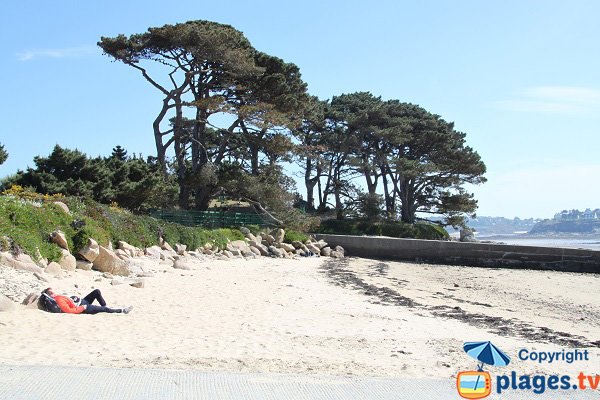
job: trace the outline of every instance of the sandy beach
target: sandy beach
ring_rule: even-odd
[[[144,288],[113,284],[98,272],[75,270],[62,279],[52,279],[49,284],[31,283],[29,287],[23,271],[23,293],[47,285],[62,293],[84,295],[94,288],[100,288],[110,306],[135,306],[131,314],[70,315],[49,313],[19,306],[16,310],[0,313],[0,364],[129,367],[368,376],[436,377],[447,378],[462,370],[475,368],[476,363],[462,351],[464,341],[490,340],[511,356],[522,373],[574,373],[582,370],[597,371],[600,366],[600,277],[590,274],[427,265],[352,258],[339,260],[313,257],[293,259],[265,259],[193,262],[193,270],[179,270],[149,259],[140,261],[155,275],[144,279]],[[539,351],[559,351],[563,349],[589,349],[591,360],[572,363],[541,364],[516,360],[517,351],[523,348]],[[8,284],[9,269],[0,265],[0,277]]]

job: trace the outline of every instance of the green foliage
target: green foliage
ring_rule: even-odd
[[[116,203],[126,208],[136,210],[163,206],[174,202],[176,191],[175,182],[163,176],[158,165],[150,160],[146,161],[138,158],[126,158],[126,151],[118,146],[113,151],[113,156],[106,158],[89,158],[83,153],[77,150],[66,149],[56,145],[48,157],[34,157],[35,168],[29,168],[24,172],[20,171],[9,183],[32,187],[39,193],[46,194],[55,194],[60,193],[70,196],[90,197],[97,201],[105,204]]]
[[[8,157],[8,153],[6,151],[4,147],[4,145],[0,144],[0,165],[1,165],[6,161]]]
[[[88,238],[94,238],[100,245],[107,246],[111,240],[115,247],[119,239],[137,247],[149,247],[158,243],[159,233],[171,244],[179,243],[184,244],[190,249],[195,249],[209,243],[222,249],[230,241],[243,239],[242,233],[236,229],[224,229],[208,230],[184,226],[159,220],[146,216],[138,216],[116,206],[107,206],[88,199],[81,200],[73,197],[60,198],[70,207],[71,215],[67,214],[52,202],[52,198],[46,200],[40,194],[37,200],[30,199],[32,193],[28,192],[25,199],[14,195],[0,195],[0,231],[28,254],[35,255],[36,248],[40,250],[42,256],[55,261],[61,257],[60,249],[49,241],[51,231],[60,230],[64,232],[72,253],[76,253],[87,244]],[[24,193],[24,191],[13,190],[13,193]]]
[[[360,235],[386,236],[402,238],[428,239],[433,240],[447,240],[449,236],[443,227],[436,224],[421,222],[410,224],[399,222],[372,222],[364,220],[344,220],[330,219],[322,222],[320,228],[315,232],[327,234]]]
[[[304,233],[292,230],[286,229],[285,231],[284,242],[289,243],[293,243],[291,242],[298,241],[304,243],[309,239],[308,235],[304,234]]]

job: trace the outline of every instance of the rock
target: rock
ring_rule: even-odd
[[[145,285],[145,281],[143,280],[136,280],[138,281],[131,282],[129,285],[136,288],[144,288]]]
[[[251,233],[248,233],[248,234],[244,236],[249,240],[253,241],[257,241],[257,237]]]
[[[234,258],[234,256],[233,252],[227,250],[223,250],[222,254],[223,254],[229,258],[229,259]]]
[[[302,242],[298,241],[292,241],[292,243],[291,243],[294,248],[298,249],[302,249],[304,245]]]
[[[62,278],[63,276],[63,270],[59,263],[54,262],[50,262],[44,271],[47,274],[58,278]]]
[[[93,263],[88,261],[82,260],[77,260],[76,263],[76,269],[89,271],[92,270],[93,264]]]
[[[63,211],[67,214],[71,214],[69,209],[67,205],[65,203],[58,201],[54,201],[53,204],[54,204],[60,208]]]
[[[76,268],[76,260],[75,258],[68,250],[62,249],[62,254],[61,258],[58,262],[58,263],[62,268],[63,269],[67,271],[74,271]]]
[[[228,261],[230,260],[228,256],[224,254],[220,253],[216,255],[216,259],[219,260],[224,261]]]
[[[113,277],[114,276],[110,273],[106,272],[102,274],[102,278],[103,277],[107,279],[112,279]]]
[[[174,249],[170,246],[171,245],[162,238],[160,238],[159,243],[160,248],[163,250],[170,251],[174,251]]]
[[[190,270],[192,269],[188,263],[184,260],[180,259],[176,259],[173,264],[173,268],[177,269],[186,270]]]
[[[52,242],[56,244],[60,247],[64,249],[69,250],[68,243],[65,236],[63,232],[62,232],[58,230],[53,232],[52,232],[50,236]]]
[[[318,246],[312,243],[307,243],[306,246],[307,250],[310,251],[315,254],[318,255],[320,254],[321,250]]]
[[[124,250],[120,249],[116,249],[114,252],[120,259],[126,261],[131,258],[131,257],[130,253]]]
[[[0,264],[6,265],[16,269],[23,270],[31,272],[39,272],[40,274],[44,270],[32,262],[25,262],[20,260],[29,260],[31,259],[28,257],[19,258],[23,255],[15,258],[10,252],[0,252]]]
[[[306,253],[301,249],[296,249],[294,252],[294,254],[299,255],[303,255]]]
[[[266,241],[267,245],[270,246],[274,244],[275,242],[275,238],[271,235],[266,235],[263,237],[263,241]]]
[[[262,254],[260,250],[258,248],[254,247],[250,247],[250,251],[257,256],[261,256]]]
[[[330,257],[335,258],[344,258],[344,255],[340,252],[334,250],[330,252]]]
[[[98,257],[94,260],[93,264],[93,268],[98,271],[103,272],[108,272],[115,275],[120,275],[125,276],[129,275],[129,271],[127,263],[119,258],[118,258],[116,254],[110,250],[99,245],[99,253]]]
[[[36,247],[35,256],[35,263],[42,268],[44,268],[46,267],[48,263],[48,259],[44,258],[41,254],[38,247],[37,249]]]
[[[111,285],[115,286],[120,285],[126,283],[121,279],[115,278],[117,279],[112,279],[111,281]]]
[[[273,246],[269,246],[268,248],[269,252],[277,257],[283,258],[284,257],[286,252],[285,251],[280,249]]]
[[[144,254],[148,257],[154,259],[161,259],[161,250],[159,246],[152,246],[148,248],[147,247],[144,251]]]
[[[182,244],[176,243],[175,246],[175,252],[179,255],[184,255],[187,249],[187,246]]]
[[[345,255],[345,251],[343,247],[338,245],[333,249],[337,252],[342,253],[340,254]]]
[[[6,296],[0,293],[0,312],[12,311],[16,308],[16,304],[9,298]]]
[[[205,243],[203,247],[204,250],[211,250],[213,249],[213,245],[210,243]]]
[[[84,259],[90,262],[94,262],[97,257],[98,257],[99,253],[99,246],[97,242],[93,239],[88,237],[88,241],[86,247],[83,248],[79,253]]]
[[[43,282],[49,282],[49,281],[42,273],[34,272],[33,275],[39,280]]]
[[[124,241],[118,241],[117,245],[118,249],[125,251],[130,257],[135,257],[138,249],[134,246],[131,245]]]
[[[328,246],[328,242],[327,244],[326,242],[322,240],[318,240],[320,241],[313,243],[321,249]]]
[[[212,250],[208,249],[202,249],[203,254],[208,255],[212,255],[215,253]]]
[[[237,240],[232,242],[228,243],[227,248],[230,251],[235,254],[236,253],[232,250],[239,250],[240,254],[244,256],[249,256],[254,254],[250,248],[249,244],[246,241],[242,240]]]
[[[292,244],[286,243],[280,243],[276,246],[278,247],[281,249],[282,249],[287,252],[292,252],[296,249],[295,248]]]
[[[249,244],[251,249],[254,248],[256,248],[260,253],[260,255],[264,256],[268,256],[269,254],[269,252],[268,247],[260,243],[250,241]]]
[[[327,246],[328,247],[323,247],[320,254],[323,256],[330,256],[332,249],[331,248]]]
[[[274,243],[282,243],[284,239],[285,235],[285,231],[283,229],[279,228],[277,229],[272,234],[272,235],[274,238]]]
[[[25,298],[21,304],[27,307],[27,308],[31,308],[35,309],[39,308],[38,305],[38,301],[40,296],[36,293],[29,293]]]

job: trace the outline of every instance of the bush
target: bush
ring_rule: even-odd
[[[60,259],[61,253],[59,247],[49,241],[50,232],[60,230],[64,233],[72,253],[76,253],[87,244],[88,238],[94,238],[101,246],[107,246],[110,241],[116,246],[119,239],[137,247],[147,247],[157,244],[160,233],[171,244],[179,243],[185,245],[190,249],[195,249],[209,243],[221,249],[225,248],[228,241],[239,240],[245,238],[238,229],[224,229],[208,230],[196,227],[188,227],[155,219],[148,216],[135,215],[114,205],[110,206],[100,204],[88,199],[80,199],[69,197],[59,199],[68,205],[72,215],[67,214],[53,203],[56,197],[38,195],[29,191],[16,189],[8,195],[0,196],[0,232],[12,240],[3,242],[2,247],[20,248],[28,254],[34,256],[37,248],[43,257],[56,261]]]
[[[418,222],[414,224],[407,224],[399,222],[372,222],[365,220],[341,220],[331,219],[322,222],[320,228],[315,232],[327,234],[359,235],[386,236],[404,238],[428,239],[433,240],[447,240],[449,236],[443,227],[435,224],[423,222]]]
[[[298,241],[304,243],[310,238],[305,234],[297,231],[291,230],[285,230],[284,242],[287,243],[293,243],[291,242]]]

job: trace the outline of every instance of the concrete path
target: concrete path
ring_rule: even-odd
[[[290,400],[323,399],[350,400],[371,399],[375,400],[398,399],[445,399],[460,399],[451,380],[388,378],[307,376],[279,374],[263,374],[137,369],[92,368],[0,365],[0,399],[55,400],[84,399],[121,400],[138,399],[142,400],[199,399],[283,399]],[[599,391],[554,392],[548,391],[542,395],[535,395],[530,392],[513,392],[500,395],[493,394],[487,399],[519,399],[600,399]]]

